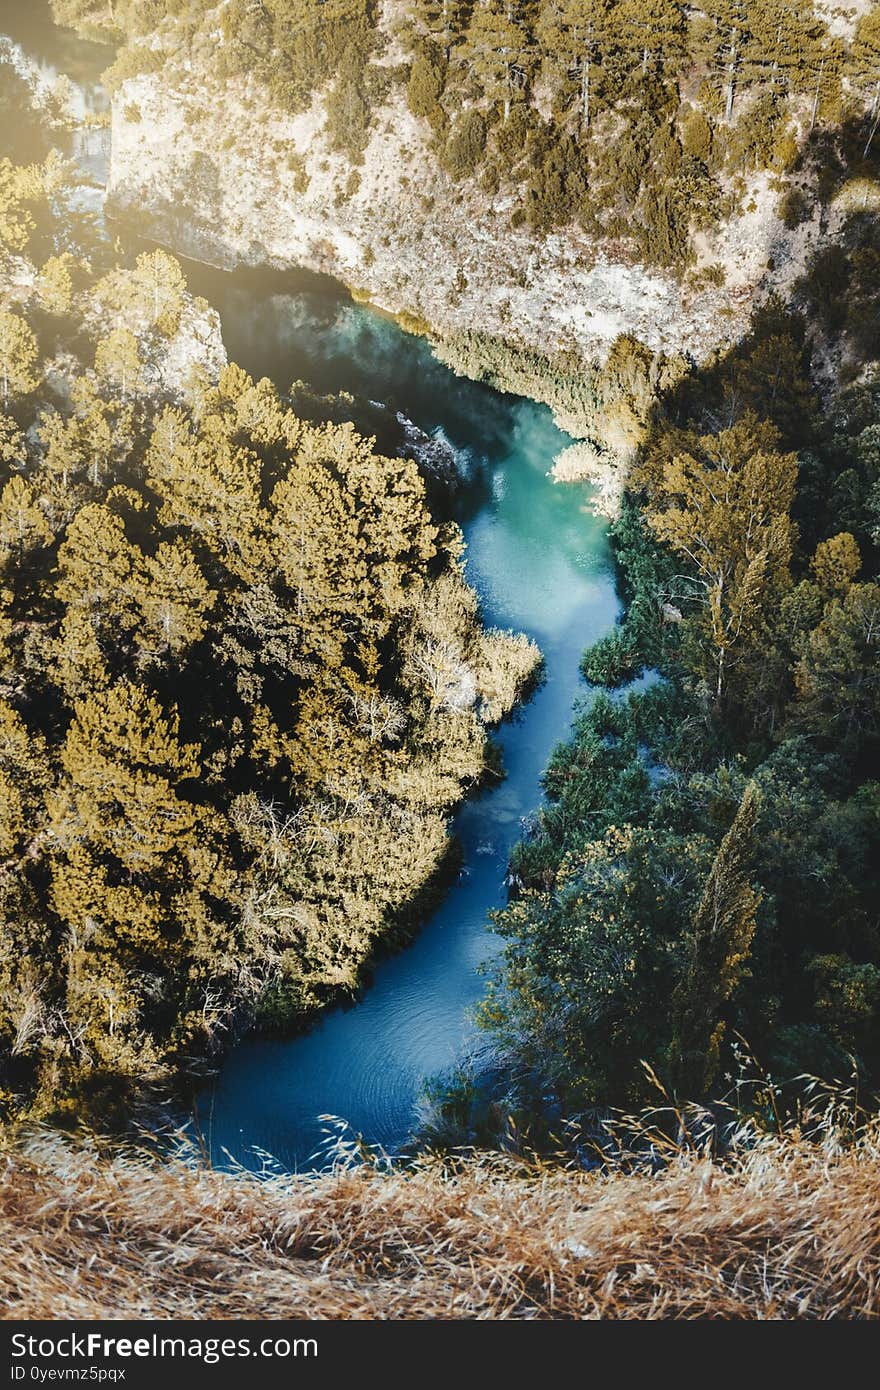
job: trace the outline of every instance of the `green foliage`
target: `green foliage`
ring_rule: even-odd
[[[451,127],[442,152],[443,166],[453,179],[458,181],[471,177],[479,166],[484,154],[486,142],[486,126],[483,118],[477,110],[471,110],[460,116]]]
[[[806,375],[804,324],[772,302],[754,316],[751,334],[705,369],[670,376],[664,401],[641,418],[641,464],[612,534],[627,612],[619,627],[585,654],[584,671],[592,682],[614,688],[651,663],[665,679],[635,695],[595,693],[575,721],[573,738],[554,752],[544,777],[547,800],[510,860],[514,898],[495,923],[506,944],[483,1015],[513,1082],[511,1103],[546,1104],[573,1118],[598,1106],[648,1099],[645,1061],[682,1097],[712,1099],[735,1068],[735,1034],[744,1037],[778,1080],[855,1065],[872,1083],[880,1072],[880,876],[880,684],[880,608],[876,540],[880,467],[876,380],[870,372],[819,415]],[[623,383],[649,391],[650,353],[622,341],[595,388],[611,400]],[[836,279],[841,324],[862,287]]]
[[[361,67],[357,51],[354,47],[346,49],[342,56],[333,90],[326,102],[327,128],[331,144],[334,149],[345,151],[354,163],[360,162],[369,137],[370,117],[368,99],[363,85]]]

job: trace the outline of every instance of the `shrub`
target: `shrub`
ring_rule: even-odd
[[[469,110],[459,117],[451,131],[442,152],[442,165],[455,181],[460,181],[473,175],[482,160],[486,145],[486,125],[482,116],[477,110]]]
[[[614,688],[624,685],[639,675],[644,667],[635,640],[625,624],[617,627],[586,650],[582,659],[581,670],[586,679],[593,684]]]

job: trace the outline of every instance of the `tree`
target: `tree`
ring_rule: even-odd
[[[160,249],[140,254],[132,268],[114,268],[94,288],[94,299],[117,317],[118,326],[141,332],[148,328],[158,328],[169,336],[176,331],[186,291],[186,281],[177,259]]]
[[[377,459],[369,441],[362,440],[350,425],[313,430],[302,438],[294,466],[274,490],[271,503],[274,549],[278,565],[294,597],[294,609],[306,648],[332,666],[344,651],[355,653],[362,644],[373,645],[386,636],[392,618],[404,604],[415,573],[433,555],[436,535],[427,518],[422,481],[412,463]]]
[[[836,594],[826,605],[821,621],[809,635],[795,670],[796,702],[791,712],[795,727],[807,728],[823,739],[836,738],[857,749],[866,737],[876,735],[880,727],[880,588],[876,582],[849,583],[844,593]]]
[[[593,71],[604,37],[610,9],[609,0],[547,0],[540,10],[536,27],[536,35],[543,51],[577,82],[581,124],[584,130],[589,128],[592,111]]]
[[[28,551],[49,544],[53,538],[52,532],[42,512],[36,502],[31,484],[21,476],[14,476],[6,485],[0,497],[0,567],[4,567],[14,556],[20,563]]]
[[[150,321],[154,326],[163,320],[169,327],[178,319],[186,288],[186,281],[178,261],[162,249],[138,255],[132,278],[138,287],[142,287],[148,301]]]
[[[744,55],[751,41],[750,17],[753,6],[750,0],[703,0],[699,8],[699,17],[694,23],[692,48],[693,56],[707,67],[712,81],[724,94],[724,118],[729,123],[733,120],[734,107]]]
[[[264,516],[261,505],[261,472],[255,451],[232,443],[228,432],[230,423],[235,430],[237,422],[212,412],[203,416],[196,430],[183,413],[168,407],[156,421],[146,458],[148,482],[163,502],[159,517],[162,525],[183,527],[203,539],[223,562],[247,579],[253,576],[262,556]]]
[[[124,680],[77,703],[60,755],[64,777],[50,804],[52,834],[56,844],[66,851],[81,843],[129,872],[142,873],[159,864],[192,833],[198,818],[195,808],[177,791],[181,783],[198,778],[198,746],[179,743],[179,721],[176,712],[166,713],[152,694]]]
[[[133,430],[133,411],[131,405],[124,402],[106,402],[101,396],[93,379],[83,375],[76,380],[71,390],[78,430],[86,457],[89,483],[97,490],[103,482],[105,471],[113,464],[114,458],[124,455],[131,446]]]
[[[135,599],[143,619],[137,639],[149,652],[165,651],[177,658],[189,647],[201,639],[205,631],[207,617],[217,596],[210,589],[194,557],[181,540],[177,537],[173,542],[160,544],[154,556],[145,559],[145,583],[136,591]]]
[[[24,436],[12,416],[0,412],[0,463],[5,465],[16,464],[20,467],[24,465],[27,455]]]
[[[824,589],[831,592],[845,592],[861,570],[861,557],[858,545],[853,536],[848,532],[841,532],[818,545],[811,564],[817,583]]]
[[[122,402],[127,401],[128,397],[143,387],[143,365],[137,341],[133,333],[125,328],[115,328],[98,342],[95,357],[95,370],[98,376],[120,391]]]
[[[665,462],[646,515],[656,535],[690,563],[705,611],[715,701],[720,702],[725,692],[731,654],[758,629],[768,598],[774,587],[787,582],[793,534],[790,513],[797,474],[797,456],[776,452],[777,435],[773,428],[749,415],[717,436],[687,437],[693,452],[676,452]]]
[[[473,13],[465,35],[461,56],[471,67],[490,103],[502,102],[505,121],[509,118],[512,100],[524,89],[531,58],[529,39],[523,28],[509,17],[499,0],[480,0]]]
[[[875,6],[861,16],[849,53],[848,74],[868,95],[870,103],[868,122],[868,134],[863,156],[867,157],[880,121],[880,13]]]
[[[686,935],[684,967],[671,997],[673,1035],[669,1057],[680,1095],[697,1099],[705,1095],[715,1077],[724,1026],[722,1011],[746,973],[760,898],[750,881],[755,844],[756,823],[760,802],[755,784],[748,784],[733,822],[721,842]]]
[[[460,39],[463,32],[467,8],[463,0],[413,0],[410,12],[418,31],[437,44],[448,62],[453,44]]]
[[[73,295],[73,283],[69,266],[70,256],[51,256],[42,267],[37,282],[37,289],[41,304],[47,311],[56,315],[63,315],[70,311]]]
[[[620,0],[611,13],[611,43],[626,55],[630,63],[638,62],[643,77],[651,70],[664,72],[668,69],[676,70],[684,53],[685,41],[684,7],[675,0]]]
[[[80,508],[67,530],[63,543],[58,550],[58,580],[55,593],[69,608],[86,610],[98,628],[109,623],[131,625],[133,596],[143,584],[143,556],[128,540],[122,518],[101,502]]]
[[[44,447],[43,466],[51,477],[60,483],[62,494],[66,494],[71,479],[85,470],[87,444],[80,421],[74,417],[65,418],[55,409],[42,413],[37,432],[40,441]]]
[[[4,407],[8,406],[10,395],[29,392],[36,387],[39,378],[33,373],[38,357],[37,343],[32,331],[24,319],[13,313],[0,309],[0,382]]]
[[[9,158],[3,156],[0,160],[0,253],[19,255],[26,252],[32,235],[36,227],[34,212],[37,206],[45,201],[45,188],[40,169],[34,165],[23,167],[14,165]]]

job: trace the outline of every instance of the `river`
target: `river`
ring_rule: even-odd
[[[448,1070],[479,1043],[472,1012],[484,988],[479,970],[500,946],[487,927],[488,913],[504,903],[508,853],[541,798],[540,776],[555,743],[566,736],[580,685],[578,665],[583,648],[611,627],[619,611],[605,528],[589,511],[586,487],[554,484],[547,474],[555,456],[567,443],[547,409],[457,377],[435,359],[425,341],[405,333],[388,319],[351,301],[344,288],[305,273],[227,272],[187,264],[189,286],[219,310],[228,355],[255,376],[267,375],[283,389],[299,379],[324,392],[344,390],[397,408],[428,433],[440,432],[464,459],[475,483],[459,499],[458,514],[467,542],[467,577],[479,594],[487,624],[524,631],[537,641],[545,657],[546,679],[530,701],[498,732],[507,778],[461,806],[452,826],[462,848],[462,871],[409,948],[378,963],[368,986],[353,1005],[328,1011],[310,1033],[291,1039],[247,1039],[230,1052],[215,1081],[198,1098],[195,1120],[216,1162],[260,1166],[267,1155],[286,1168],[313,1168],[329,1127],[323,1116],[337,1116],[368,1143],[394,1150],[410,1133],[425,1079]],[[95,48],[42,22],[40,7],[22,0],[4,0],[0,24],[44,70],[63,71],[76,80],[93,110],[101,101]],[[86,159],[86,173],[101,178],[100,160]]]

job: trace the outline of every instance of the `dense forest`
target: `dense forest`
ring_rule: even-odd
[[[475,596],[462,578],[460,532],[431,518],[419,469],[411,459],[382,457],[350,424],[306,422],[272,386],[228,365],[214,381],[200,365],[168,377],[194,315],[207,311],[189,296],[179,264],[160,249],[118,257],[71,210],[58,157],[35,165],[0,161],[0,251],[5,289],[0,314],[0,873],[4,923],[0,972],[3,1103],[33,1116],[88,1106],[107,1117],[150,1085],[199,1066],[240,1025],[291,1026],[342,990],[351,991],[377,944],[404,931],[447,857],[446,813],[495,763],[486,728],[507,713],[532,676],[539,654],[526,639],[483,629]],[[20,78],[3,63],[4,101],[28,109]]]
[[[664,0],[407,0],[381,8],[370,0],[230,0],[220,7],[203,0],[52,0],[58,18],[125,45],[109,75],[111,85],[167,65],[184,82],[190,67],[207,79],[245,83],[284,110],[297,111],[321,102],[330,143],[358,165],[380,114],[400,88],[410,112],[422,123],[436,162],[452,179],[475,181],[486,197],[510,193],[512,222],[540,234],[572,221],[616,248],[616,254],[682,270],[695,262],[700,233],[729,217],[746,201],[748,176],[763,169],[784,200],[783,214],[794,225],[808,210],[803,190],[824,160],[827,137],[850,128],[851,155],[873,149],[880,115],[880,12],[865,6],[854,27],[835,22],[834,10],[809,0],[704,0],[699,6]],[[723,266],[702,266],[700,273],[723,277]],[[303,169],[291,166],[291,181],[309,179]]]
[[[508,945],[482,1016],[506,1056],[520,1104],[539,1094],[568,1115],[586,1115],[597,1105],[645,1101],[661,1083],[693,1100],[729,1093],[736,1078],[769,1074],[784,1087],[806,1073],[878,1081],[880,1062],[880,646],[880,381],[866,372],[824,410],[810,382],[804,319],[772,303],[756,316],[750,336],[704,371],[692,373],[658,406],[620,519],[611,528],[629,609],[617,628],[585,653],[583,667],[596,692],[583,702],[572,742],[558,746],[544,777],[549,802],[514,855],[518,895],[495,923]],[[851,276],[847,311],[880,327],[874,280],[865,305]],[[875,218],[860,216],[856,243],[876,259],[880,245]],[[647,668],[662,678],[637,692],[615,691]],[[820,262],[803,294],[810,298],[825,269]]]
[[[450,176],[517,190],[513,216],[539,232],[571,219],[625,253],[684,268],[699,230],[738,207],[746,170],[768,169],[791,223],[863,179],[838,239],[823,246],[786,302],[757,308],[747,337],[708,362],[664,361],[623,335],[596,380],[570,390],[600,393],[638,458],[612,534],[627,611],[621,623],[583,657],[590,692],[545,774],[547,799],[512,858],[512,901],[494,922],[506,945],[482,1011],[512,1104],[572,1116],[646,1099],[657,1075],[679,1095],[702,1100],[730,1090],[747,1048],[781,1085],[809,1072],[877,1081],[880,1064],[880,581],[880,275],[880,233],[873,190],[880,142],[880,11],[865,7],[846,41],[810,2],[567,0],[524,6],[419,4],[397,10],[392,40],[369,5],[132,3],[54,0],[59,19],[123,42],[108,82],[200,54],[220,81],[254,80],[290,111],[322,100],[331,137],[357,162],[392,84],[431,130],[435,157]],[[415,463],[383,457],[348,424],[323,422],[236,367],[159,387],[161,358],[193,307],[178,264],[160,250],[110,263],[77,241],[63,203],[63,171],[51,155],[41,164],[0,163],[0,236],[8,287],[1,317],[4,788],[6,1087],[34,1111],[115,1095],[199,1062],[241,1019],[287,1027],[356,979],[378,941],[412,917],[446,855],[445,812],[492,765],[485,732],[525,690],[538,656],[526,640],[484,631],[460,564],[460,534],[432,519]]]

